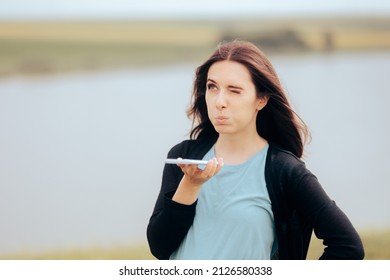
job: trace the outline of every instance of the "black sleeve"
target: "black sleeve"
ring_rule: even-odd
[[[294,203],[299,212],[309,223],[313,225],[314,232],[317,238],[322,239],[325,249],[320,259],[329,259],[333,260],[340,259],[346,259],[351,260],[364,258],[364,251],[362,242],[357,232],[346,215],[326,193],[316,178],[302,163],[299,172],[295,177],[294,195]]]
[[[161,187],[154,209],[147,228],[147,237],[150,249],[153,255],[159,259],[169,259],[170,255],[176,250],[184,238],[192,224],[195,214],[196,202],[191,205],[185,205],[175,202],[171,199],[177,188],[183,174],[180,168],[175,165],[170,164],[166,164],[164,168]],[[168,154],[169,158],[183,157],[183,143],[181,143],[172,148]]]

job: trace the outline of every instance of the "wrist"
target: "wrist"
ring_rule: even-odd
[[[179,188],[180,186],[184,187],[190,191],[197,192],[199,191],[202,186],[202,183],[198,182],[197,182],[190,177],[186,175],[185,174],[179,184]]]
[[[198,196],[200,190],[202,185],[200,184],[195,183],[191,182],[191,180],[185,176],[184,176],[179,184],[179,185],[175,193],[172,198],[173,201],[183,204],[187,205],[191,205],[192,204],[197,200]]]

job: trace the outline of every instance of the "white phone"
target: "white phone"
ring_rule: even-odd
[[[186,164],[203,165],[207,165],[208,161],[207,160],[203,160],[185,159],[173,159],[168,158],[165,162],[168,164]]]

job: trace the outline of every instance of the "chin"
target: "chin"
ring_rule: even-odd
[[[234,133],[225,127],[216,127],[215,129],[217,133],[222,135],[225,134],[230,134]]]

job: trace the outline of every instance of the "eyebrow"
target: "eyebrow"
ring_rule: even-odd
[[[228,88],[235,89],[243,90],[243,88],[238,86],[232,85],[228,85]],[[213,80],[209,78],[208,77],[207,82],[211,82],[216,84],[218,83]]]

